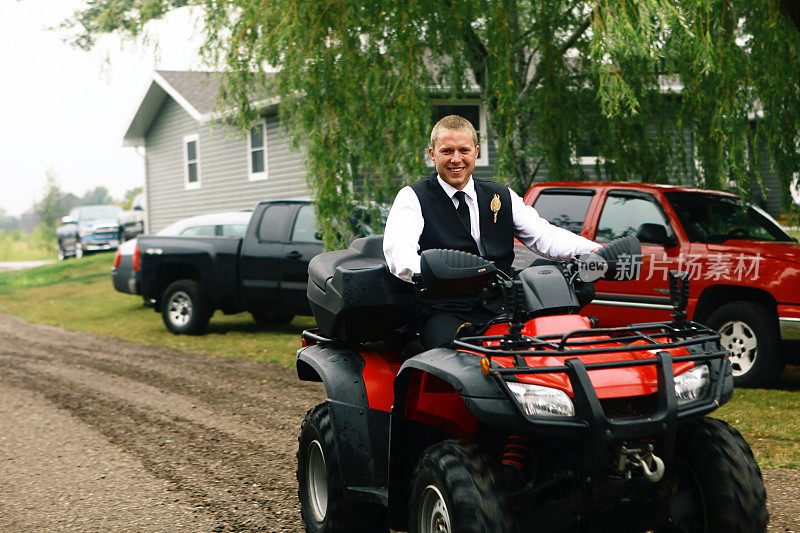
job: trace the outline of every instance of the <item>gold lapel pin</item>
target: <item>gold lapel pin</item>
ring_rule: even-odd
[[[501,202],[498,194],[494,194],[490,204],[490,209],[494,215],[494,223],[498,222],[497,221],[497,215],[501,207]]]

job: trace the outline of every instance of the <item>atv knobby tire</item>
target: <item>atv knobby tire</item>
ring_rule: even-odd
[[[766,493],[761,473],[750,448],[739,432],[724,422],[713,418],[704,418],[680,427],[677,438],[673,474],[679,478],[678,491],[667,504],[671,514],[670,524],[664,524],[656,528],[657,532],[682,531],[704,533],[760,533],[766,531],[768,516],[766,505]]]
[[[388,531],[388,521],[386,509],[374,505],[346,500],[341,480],[340,467],[328,403],[322,403],[308,411],[302,423],[297,454],[297,466],[298,494],[301,506],[301,514],[308,533],[382,533]]]
[[[449,440],[434,445],[427,449],[420,458],[413,476],[410,502],[409,533],[426,533],[436,531],[452,533],[507,533],[515,530],[512,516],[508,509],[506,495],[493,470],[474,444]]]

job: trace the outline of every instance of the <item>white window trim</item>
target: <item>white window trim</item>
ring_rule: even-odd
[[[577,146],[573,145],[571,149],[570,161],[574,165],[585,166],[589,166],[602,165],[607,161],[604,157],[596,155],[588,156],[577,156]]]
[[[571,159],[573,164],[583,166],[594,166],[598,164],[602,165],[606,161],[604,157],[598,156],[580,156],[580,157],[573,155]]]
[[[201,158],[200,151],[199,134],[195,133],[183,137],[183,160],[184,184],[186,190],[198,189],[201,185],[201,179],[200,164]],[[194,183],[189,181],[189,174],[188,143],[194,141],[196,144],[196,157],[197,179]]]
[[[252,155],[251,132],[248,128],[247,137],[247,144],[246,163],[248,171],[248,177],[249,181],[262,181],[268,179],[269,173],[268,142],[268,133],[266,121],[265,119],[253,124],[252,128],[259,125],[263,125],[263,143],[264,165],[264,171],[255,173],[252,170],[252,164],[251,153]]]
[[[433,106],[442,105],[459,105],[468,106],[478,105],[479,109],[479,129],[482,135],[480,147],[479,155],[475,162],[476,167],[484,167],[489,166],[488,147],[488,122],[485,105],[481,99],[432,99]],[[425,160],[428,167],[434,167],[434,164],[430,157],[426,147],[425,156]]]

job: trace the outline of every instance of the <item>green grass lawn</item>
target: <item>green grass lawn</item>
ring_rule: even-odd
[[[267,329],[257,325],[248,313],[227,316],[218,311],[212,318],[206,335],[200,336],[173,335],[167,331],[159,314],[143,306],[141,297],[119,293],[113,289],[109,272],[114,254],[102,253],[26,270],[0,273],[0,308],[33,322],[82,331],[110,335],[129,341],[167,346],[176,349],[223,356],[252,358],[287,365],[293,365],[302,330],[314,326],[313,318],[297,316],[292,323]]]
[[[313,326],[313,318],[298,317],[290,324],[269,329],[258,327],[247,312],[226,317],[219,312],[212,318],[206,336],[176,336],[166,330],[159,315],[151,309],[143,307],[141,298],[116,292],[112,286],[109,273],[113,254],[99,254],[22,271],[0,273],[0,308],[30,321],[69,329],[109,335],[134,342],[161,345],[181,350],[230,357],[252,358],[290,366],[294,365],[296,351],[300,345],[300,335],[303,329]],[[731,402],[715,413],[741,431],[752,447],[761,466],[800,469],[800,368],[794,367],[785,372],[780,390],[737,389]]]
[[[10,233],[0,230],[0,262],[11,261],[25,261],[57,259],[57,248],[55,239],[46,237],[41,231],[37,231],[30,235],[24,235],[18,230]]]

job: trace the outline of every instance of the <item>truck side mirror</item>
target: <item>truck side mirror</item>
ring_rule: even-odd
[[[639,226],[636,236],[640,242],[654,244],[662,245],[669,248],[678,244],[677,239],[674,235],[668,235],[666,227],[660,224],[650,223],[644,223]]]

